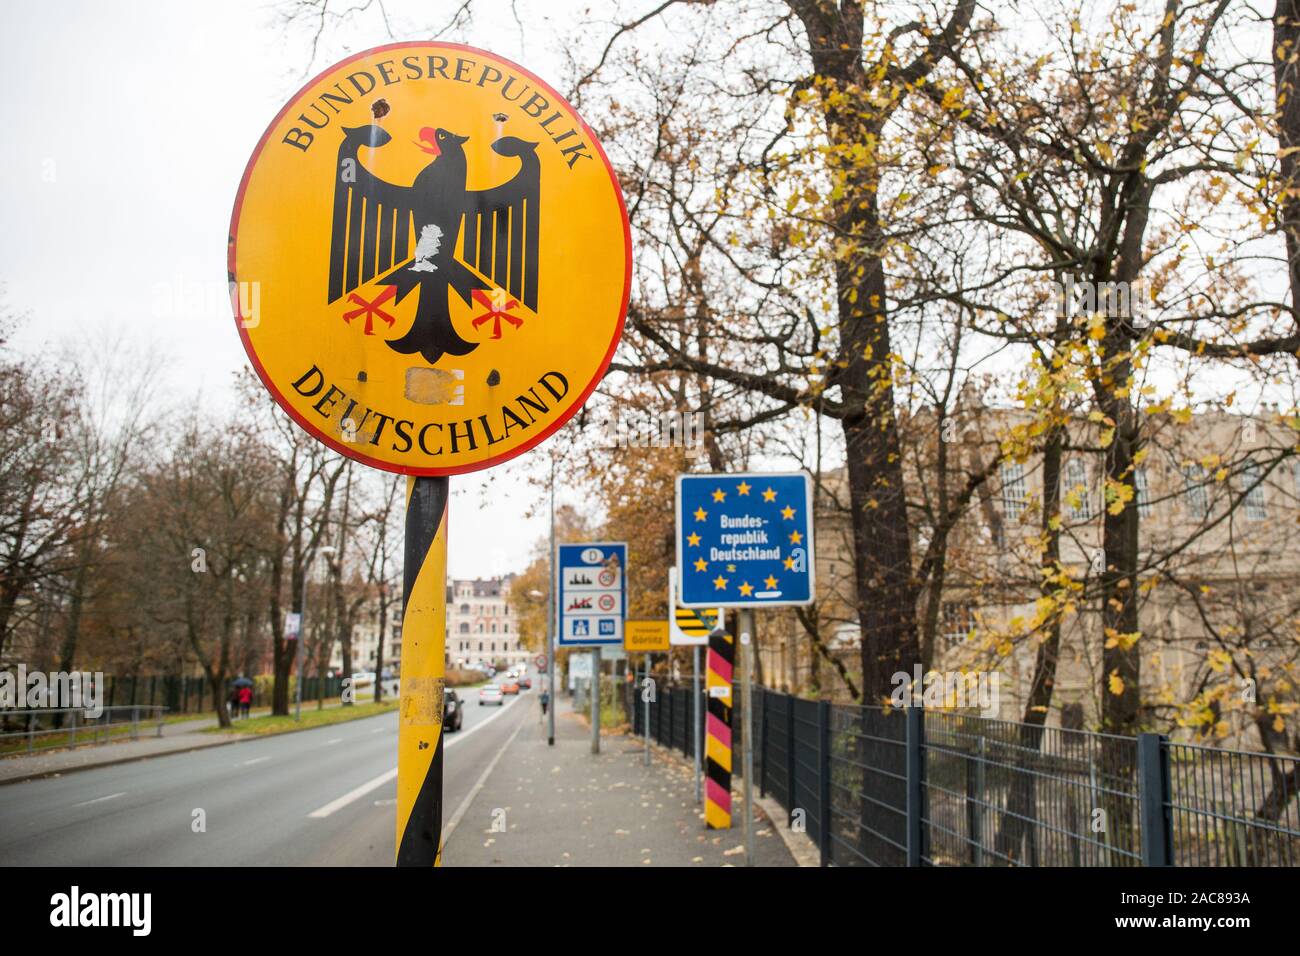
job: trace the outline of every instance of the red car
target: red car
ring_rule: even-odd
[[[521,689],[527,690],[531,690],[531,679],[525,675],[518,678],[518,684]]]
[[[520,691],[520,685],[515,679],[508,679],[500,683],[500,688],[503,694],[518,694]]]

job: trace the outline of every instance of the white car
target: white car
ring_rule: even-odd
[[[479,692],[479,705],[492,704],[499,706],[504,706],[504,696],[499,686],[492,684],[481,688]]]

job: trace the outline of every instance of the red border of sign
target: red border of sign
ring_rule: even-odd
[[[412,476],[447,476],[478,471],[522,455],[548,438],[576,414],[605,375],[622,335],[630,298],[632,267],[630,224],[622,190],[616,173],[595,133],[561,94],[526,68],[494,53],[464,44],[429,41],[412,41],[389,44],[362,51],[328,67],[300,88],[288,101],[268,126],[257,144],[242,176],[233,210],[228,240],[228,281],[233,282],[237,274],[235,237],[246,189],[254,166],[272,133],[299,97],[329,73],[365,57],[390,50],[440,48],[458,50],[487,56],[511,67],[566,104],[594,145],[609,174],[622,219],[626,253],[624,287],[617,326],[608,349],[596,373],[569,410],[533,439],[514,449],[484,461],[459,467],[437,468],[407,468],[369,457],[337,442],[311,424],[289,404],[271,381],[253,349],[240,315],[237,296],[232,293],[232,307],[237,328],[246,352],[261,381],[279,405],[297,424],[322,443],[347,457],[387,472]]]

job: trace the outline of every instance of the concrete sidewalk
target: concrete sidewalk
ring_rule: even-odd
[[[604,735],[599,756],[590,753],[590,728],[572,709],[570,700],[562,699],[557,714],[555,747],[547,747],[545,725],[531,716],[507,745],[443,845],[444,866],[723,866],[744,864],[742,822],[737,811],[730,831],[709,831],[704,827],[703,813],[694,796],[694,776],[692,767],[652,752],[651,766],[644,766],[642,740],[622,735]],[[755,866],[795,866],[796,862],[767,819],[755,810]]]

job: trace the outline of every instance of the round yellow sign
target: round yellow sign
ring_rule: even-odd
[[[616,175],[592,131],[558,93],[522,67],[484,51],[447,42],[383,46],[348,58],[311,81],[277,116],[258,144],[243,176],[232,218],[228,254],[232,304],[245,349],[267,388],[300,426],[342,454],[385,470],[414,475],[448,475],[485,468],[524,452],[546,438],[577,411],[605,372],[621,334],[630,291],[631,245],[626,209]]]

